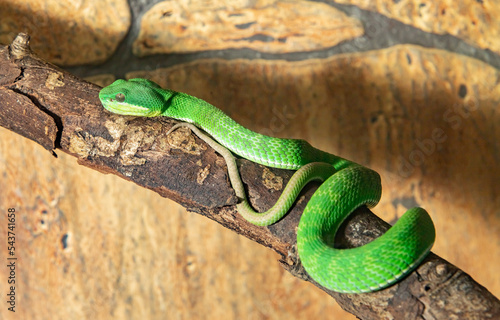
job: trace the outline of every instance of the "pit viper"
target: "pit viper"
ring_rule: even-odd
[[[251,223],[261,226],[271,225],[281,219],[294,203],[302,188],[312,180],[323,181],[306,206],[300,220],[297,231],[297,248],[300,260],[308,274],[323,287],[340,293],[361,293],[375,291],[390,286],[412,271],[427,255],[435,241],[435,229],[429,214],[422,208],[411,208],[384,234],[366,245],[349,249],[339,249],[335,247],[332,239],[345,218],[360,206],[365,205],[371,208],[377,204],[381,196],[381,181],[378,173],[356,163],[315,148],[303,140],[274,138],[254,132],[240,125],[219,109],[205,101],[188,94],[162,88],[153,81],[137,78],[128,80],[117,80],[100,91],[99,97],[105,109],[116,114],[149,117],[166,116],[183,122],[224,156],[227,163],[230,181],[239,199],[238,212]],[[232,153],[249,160],[270,167],[297,170],[283,191],[276,204],[269,210],[263,213],[255,212],[249,203]]]

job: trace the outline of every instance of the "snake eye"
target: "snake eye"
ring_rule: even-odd
[[[116,93],[115,100],[118,102],[124,102],[125,100],[125,95],[122,93],[118,93],[117,95]]]

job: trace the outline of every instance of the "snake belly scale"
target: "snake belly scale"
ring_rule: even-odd
[[[116,114],[152,117],[165,116],[185,122],[202,138],[224,156],[228,165],[229,176],[240,202],[237,206],[239,212],[246,219],[254,224],[262,226],[273,224],[284,216],[290,208],[303,187],[312,180],[323,181],[308,203],[301,217],[297,232],[298,253],[304,268],[313,279],[326,288],[341,293],[359,293],[375,291],[393,284],[413,270],[427,255],[435,241],[435,231],[433,223],[427,212],[421,208],[411,208],[384,234],[368,244],[353,249],[336,249],[331,242],[337,230],[347,216],[360,206],[375,207],[381,196],[381,183],[378,173],[361,165],[314,148],[304,140],[274,138],[254,132],[238,124],[220,110],[207,102],[187,94],[164,89],[150,80],[137,78],[128,80],[118,80],[100,91],[99,97],[105,109]],[[255,212],[249,204],[232,153],[265,166],[297,170],[285,188],[277,203],[269,210],[263,213]],[[206,134],[195,128],[201,128]]]

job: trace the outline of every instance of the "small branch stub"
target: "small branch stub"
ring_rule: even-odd
[[[19,33],[13,41],[9,48],[10,55],[16,60],[20,60],[24,58],[25,56],[30,55],[32,51],[31,50],[29,43],[30,39],[29,35],[25,33]]]

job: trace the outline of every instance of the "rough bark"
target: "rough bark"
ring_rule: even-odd
[[[29,48],[27,35],[20,34],[10,46],[0,47],[0,125],[34,141],[55,155],[59,150],[77,157],[79,163],[104,173],[112,173],[174,200],[190,210],[206,216],[233,230],[278,252],[281,256],[281,265],[292,274],[306,281],[314,282],[303,269],[295,249],[297,224],[305,205],[317,186],[312,184],[306,188],[289,214],[279,222],[269,227],[257,227],[243,220],[235,210],[236,197],[228,181],[224,160],[203,142],[186,130],[179,130],[168,136],[165,134],[175,121],[167,119],[155,119],[124,117],[107,113],[98,100],[99,87],[78,78],[36,57]],[[367,294],[340,294],[321,288],[331,296],[346,310],[363,319],[380,319],[384,318],[407,319],[419,318],[430,319],[494,319],[500,317],[500,301],[463,271],[441,258],[431,253],[416,270],[397,284],[381,291]],[[260,211],[270,207],[280,192],[270,192],[270,186],[282,187],[292,175],[290,171],[267,168],[245,160],[239,160],[242,178],[246,185],[253,205]],[[350,216],[343,225],[335,240],[342,247],[354,247],[362,245],[381,235],[390,226],[363,207]]]

